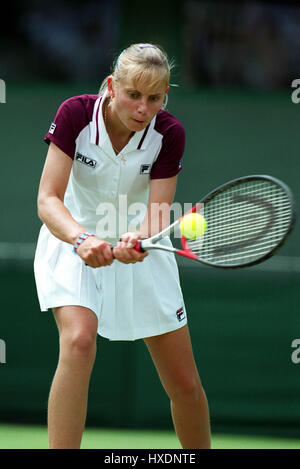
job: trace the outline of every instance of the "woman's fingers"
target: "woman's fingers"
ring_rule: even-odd
[[[136,243],[139,238],[139,235],[135,233],[127,233],[121,237],[121,241],[118,242],[114,249],[114,254],[115,258],[121,262],[126,263],[131,263],[142,262],[148,254],[147,252],[141,253],[135,250],[134,247]]]
[[[82,243],[77,250],[77,254],[83,259],[85,263],[91,267],[95,268],[100,267],[111,265],[114,259],[113,254],[111,247],[111,244],[93,236],[91,236]]]

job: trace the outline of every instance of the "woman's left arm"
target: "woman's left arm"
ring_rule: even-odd
[[[170,211],[176,190],[177,176],[163,179],[154,179],[150,181],[150,189],[146,215],[138,231],[123,234],[121,240],[114,249],[115,258],[124,263],[134,263],[139,261],[141,262],[148,254],[148,252],[140,253],[133,249],[138,239],[148,238],[159,232],[165,227],[169,226],[170,222]]]
[[[170,224],[170,210],[175,196],[177,180],[177,175],[173,177],[161,179],[152,179],[150,182],[150,189],[147,210],[147,212],[138,232],[141,238],[148,238],[158,233]]]

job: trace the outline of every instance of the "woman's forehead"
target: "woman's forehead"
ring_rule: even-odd
[[[148,95],[152,95],[164,93],[166,86],[165,80],[161,80],[157,83],[152,84],[150,83],[145,82],[142,80],[126,78],[121,81],[121,85],[126,89],[135,90],[141,93],[142,94]]]

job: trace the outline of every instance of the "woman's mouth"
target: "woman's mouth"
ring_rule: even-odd
[[[138,120],[133,118],[133,121],[139,124],[144,124],[145,121]]]

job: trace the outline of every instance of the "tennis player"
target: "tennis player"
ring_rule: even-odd
[[[86,418],[89,382],[95,358],[97,333],[111,340],[131,340],[144,339],[155,365],[162,384],[170,399],[172,416],[176,432],[183,448],[210,448],[209,410],[194,359],[176,261],[172,253],[156,251],[140,253],[133,249],[136,240],[148,237],[170,223],[170,214],[160,217],[150,208],[159,204],[172,205],[185,144],[185,133],[182,124],[164,109],[167,99],[171,67],[164,51],[158,46],[150,44],[133,44],[121,53],[114,65],[112,74],[105,79],[97,95],[83,95],[70,98],[62,103],[44,139],[50,145],[41,178],[38,196],[38,214],[43,223],[39,235],[34,265],[38,297],[42,311],[53,310],[59,333],[60,354],[49,397],[48,414],[49,448],[80,448]],[[121,210],[121,203],[126,195],[128,211]],[[146,208],[138,213],[132,209],[135,203]],[[105,208],[110,214],[103,224]],[[129,229],[135,221],[135,229]]]

